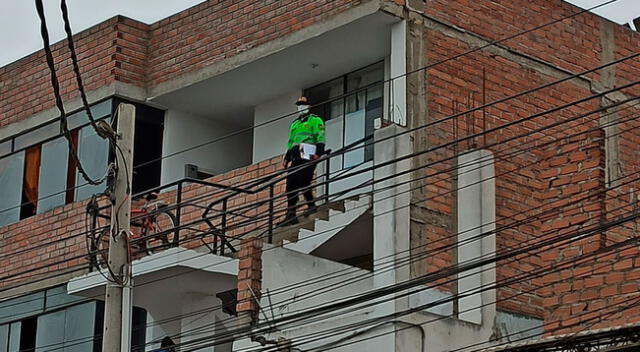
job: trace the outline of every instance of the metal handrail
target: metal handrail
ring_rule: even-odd
[[[279,171],[263,177],[251,183],[245,188],[236,191],[210,203],[202,214],[202,218],[213,230],[215,226],[210,219],[209,214],[217,204],[222,203],[221,222],[220,224],[222,236],[220,238],[222,242],[220,254],[224,254],[224,248],[226,244],[232,251],[236,251],[228,242],[226,238],[228,206],[228,201],[232,198],[242,193],[249,194],[254,194],[269,189],[269,198],[262,203],[269,202],[268,241],[271,244],[274,227],[274,188],[276,184],[285,179],[292,172],[297,172],[304,168],[316,165],[321,162],[326,162],[325,179],[324,183],[326,199],[328,200],[330,177],[330,160],[336,157],[344,154],[355,147],[361,148],[367,146],[366,142],[374,138],[372,134],[349,144],[329,153],[322,157],[300,166]],[[257,188],[249,189],[258,186]],[[214,247],[216,249],[217,243]]]

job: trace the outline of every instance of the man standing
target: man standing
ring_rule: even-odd
[[[304,166],[312,160],[315,160],[324,153],[325,141],[325,134],[324,121],[318,116],[310,113],[310,103],[304,95],[296,101],[298,112],[298,118],[290,124],[287,152],[284,157],[283,167],[290,170],[286,178],[287,210],[285,218],[279,225],[289,225],[298,223],[296,212],[299,193],[303,193],[307,206],[307,215],[317,211],[311,186],[316,163]]]

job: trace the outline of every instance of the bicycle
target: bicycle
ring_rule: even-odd
[[[175,216],[170,210],[166,209],[169,205],[163,201],[151,202],[158,198],[157,193],[150,193],[143,197],[136,197],[133,201],[143,200],[144,204],[131,208],[131,227],[139,229],[138,231],[132,231],[130,241],[138,250],[151,254],[172,246],[177,246],[179,239],[179,230],[176,228],[177,220]],[[101,223],[99,219],[106,219],[110,220],[110,215],[101,214],[100,211],[108,207],[100,207],[98,203],[98,197],[92,197],[87,206],[87,214],[92,217],[91,230],[87,232],[91,245],[90,250],[92,266],[98,267],[94,252],[102,255],[104,260],[106,260],[105,256],[106,248],[109,242],[110,228],[109,224],[104,222]]]
[[[158,250],[170,247],[172,245],[177,246],[179,241],[178,234],[179,230],[176,228],[177,220],[174,214],[166,208],[170,205],[161,201],[150,203],[158,198],[157,193],[149,193],[144,198],[145,202],[142,207],[136,208],[132,207],[131,212],[132,219],[131,226],[141,228],[138,238],[135,237],[131,240],[136,240],[143,244],[141,249],[146,251],[149,255]]]

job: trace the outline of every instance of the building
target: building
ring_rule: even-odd
[[[126,102],[136,105],[133,193],[156,189],[177,219],[179,246],[148,254],[132,243],[134,283],[131,343],[139,350],[153,350],[164,336],[172,336],[184,351],[281,350],[469,351],[549,341],[565,342],[579,332],[616,331],[627,338],[640,318],[638,299],[637,201],[640,133],[637,118],[639,34],[561,1],[373,0],[208,1],[151,25],[118,16],[74,36],[84,83],[95,118],[113,120],[118,104]],[[77,173],[61,129],[42,50],[0,69],[0,298],[0,351],[99,350],[106,271],[102,242],[89,237],[107,220],[87,215],[92,195],[104,191],[104,186],[88,186]],[[326,119],[328,146],[335,154],[317,166],[317,195],[328,203],[297,227],[274,227],[283,210],[281,163],[288,123],[295,118],[293,102],[303,93],[316,103],[313,110]],[[93,177],[103,176],[114,153],[92,130],[81,104],[65,41],[52,46],[71,133],[81,163]]]

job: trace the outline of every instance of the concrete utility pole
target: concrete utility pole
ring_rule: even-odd
[[[109,248],[109,259],[108,264],[115,276],[109,275],[110,280],[107,284],[105,298],[105,305],[104,328],[102,351],[117,352],[130,351],[130,327],[132,307],[132,297],[131,293],[132,279],[128,250],[131,203],[131,185],[133,165],[133,147],[135,123],[135,106],[128,104],[119,104],[117,111],[118,137],[116,141],[117,148],[115,152],[117,163],[117,173],[114,190],[115,198],[115,203],[112,208],[111,219],[111,234]]]

